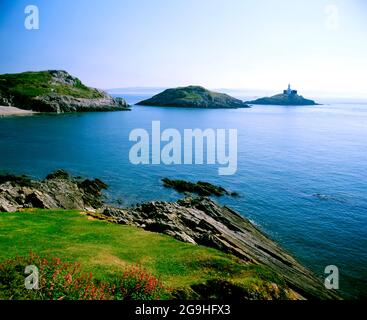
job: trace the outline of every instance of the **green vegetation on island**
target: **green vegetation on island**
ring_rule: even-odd
[[[200,86],[190,86],[186,87],[183,87],[168,89],[156,95],[149,99],[137,103],[137,105],[152,106],[179,107],[202,108],[248,108],[249,106],[242,101],[226,94],[210,91]]]
[[[252,101],[247,101],[246,103],[250,104],[259,105],[276,105],[293,106],[297,106],[316,105],[316,104],[313,100],[309,100],[304,98],[303,97],[298,95],[290,96],[282,94],[278,94],[271,97],[266,97],[262,98]]]
[[[127,104],[122,98],[113,98],[103,91],[85,86],[78,78],[72,76],[65,71],[55,70],[47,70],[49,71],[30,72],[26,72],[15,74],[6,74],[0,75],[0,105],[5,106],[12,106],[22,109],[43,112],[59,112],[92,111],[123,110],[129,109]]]

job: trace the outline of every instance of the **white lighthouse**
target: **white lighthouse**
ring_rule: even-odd
[[[292,90],[291,91],[291,87],[290,82],[288,85],[287,94],[290,95]]]
[[[282,92],[287,95],[297,94],[297,90],[292,90],[291,87],[290,82],[288,85],[288,88]]]

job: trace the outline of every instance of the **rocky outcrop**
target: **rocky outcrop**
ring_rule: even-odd
[[[17,107],[17,108],[42,112],[53,112],[57,113],[70,112],[130,110],[125,100],[121,98],[113,98],[104,91],[85,86],[79,79],[62,70],[49,70],[38,72],[27,72],[16,74],[10,74],[0,75],[0,105]]]
[[[164,187],[168,188],[172,188],[178,192],[183,193],[193,193],[202,196],[209,196],[213,195],[219,197],[225,195],[234,196],[238,196],[238,192],[230,192],[221,186],[217,186],[207,182],[197,181],[199,182],[193,183],[188,181],[180,180],[174,180],[167,178],[163,178],[162,180]]]
[[[309,299],[338,299],[339,297],[333,292],[324,288],[323,283],[285,251],[256,227],[248,220],[229,208],[218,204],[206,197],[189,197],[173,202],[149,202],[126,208],[118,208],[106,205],[102,201],[102,190],[108,187],[100,179],[88,180],[71,177],[66,171],[58,170],[41,181],[33,180],[26,176],[0,175],[0,211],[12,212],[25,208],[40,208],[51,209],[58,208],[83,210],[95,218],[106,220],[115,223],[136,226],[149,231],[161,233],[171,236],[181,241],[211,247],[236,256],[245,263],[262,265],[266,267],[284,280],[287,286],[301,297]]]
[[[152,106],[179,107],[200,108],[246,108],[250,107],[242,101],[225,94],[211,91],[199,86],[189,86],[187,87],[183,87],[168,89],[159,94],[156,95],[149,99],[137,103],[137,105]]]
[[[51,112],[61,113],[68,112],[76,112],[99,111],[115,111],[128,109],[129,106],[127,104],[122,98],[114,98],[110,96],[102,91],[100,91],[102,97],[93,99],[87,98],[83,98],[54,94],[50,94],[42,96],[38,96],[28,103],[34,111]]]
[[[133,208],[121,209],[107,207],[103,213],[117,223],[137,226],[149,231],[163,233],[185,242],[207,246],[232,254],[246,262],[264,265],[268,267],[277,274],[282,276],[290,288],[305,298],[324,299],[338,298],[336,294],[325,289],[322,282],[273,241],[246,219],[227,207],[221,206],[210,199],[205,197],[195,198],[189,197],[175,202],[152,202],[139,205]]]
[[[26,176],[19,177],[11,175],[4,175],[0,176],[0,212],[13,212],[25,208],[33,208],[52,209],[56,208],[67,209],[92,210],[102,207],[103,204],[101,198],[102,194],[101,191],[107,187],[103,182],[97,179],[93,180],[85,180],[73,178],[63,170],[59,170],[54,173],[49,175],[42,181],[33,180]]]

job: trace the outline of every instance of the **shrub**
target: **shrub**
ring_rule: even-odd
[[[157,300],[168,297],[168,293],[160,281],[155,277],[146,272],[145,270],[138,266],[134,266],[127,269],[124,273],[122,277],[116,277],[112,284],[113,291],[113,295],[115,299],[142,300]]]
[[[115,300],[133,299],[148,300],[159,299],[163,297],[167,297],[168,293],[159,280],[138,266],[127,269],[124,273],[115,275],[109,282],[101,281],[94,279],[93,274],[83,272],[79,263],[62,262],[59,258],[45,258],[32,253],[27,257],[18,257],[0,262],[0,300]],[[25,288],[25,268],[29,265],[34,265],[38,268],[39,274],[39,288],[30,290]]]

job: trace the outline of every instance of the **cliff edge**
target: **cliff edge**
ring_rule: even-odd
[[[27,72],[15,74],[6,74],[0,75],[0,105],[5,106],[10,106],[26,110],[31,110],[41,112],[51,112],[58,113],[68,112],[101,111],[129,110],[129,106],[124,99],[112,97],[102,90],[91,88],[86,86],[77,78],[62,70],[47,70],[49,71],[31,72]]]

